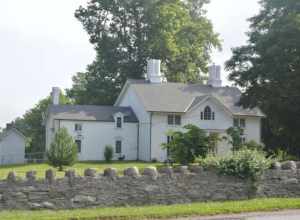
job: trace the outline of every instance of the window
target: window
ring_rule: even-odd
[[[167,136],[167,141],[168,145],[173,139],[173,136]]]
[[[121,117],[117,117],[116,121],[117,119],[116,126],[118,128],[122,128],[122,118]]]
[[[82,131],[82,124],[80,124],[76,123],[75,126],[75,131]]]
[[[119,141],[116,141],[115,151],[117,154],[121,154],[122,152],[122,141],[118,140]]]
[[[175,125],[181,125],[181,116],[179,115],[175,115]]]
[[[243,118],[234,118],[233,121],[234,128],[235,127],[245,128],[246,126],[246,120]]]
[[[205,106],[204,113],[204,120],[211,120],[211,109],[208,105],[206,108]]]
[[[78,153],[81,153],[81,147],[82,143],[81,140],[75,140],[76,146],[77,144],[77,149]]]
[[[181,115],[170,114],[169,116],[168,114],[168,120],[167,118],[168,122],[168,125],[181,125]]]
[[[173,136],[167,136],[167,142],[168,144],[173,140]],[[165,150],[167,150],[167,157],[168,159],[170,155],[170,151],[169,147]]]
[[[212,112],[211,108],[208,106],[206,106],[203,113],[202,111],[200,116],[201,120],[215,120],[215,112]]]

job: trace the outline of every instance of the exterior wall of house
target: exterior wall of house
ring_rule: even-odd
[[[257,117],[246,117],[246,124],[245,131],[244,129],[246,141],[250,141],[253,140],[257,142],[257,143],[261,143],[261,118]]]
[[[0,164],[21,164],[25,162],[25,142],[24,138],[15,132],[11,131],[9,131],[9,132],[0,142]]]
[[[181,126],[168,125],[167,121],[168,113],[153,113],[152,120],[151,157],[160,161],[163,161],[167,159],[167,155],[166,150],[162,149],[161,144],[167,142],[167,135],[168,131],[173,130],[183,130],[182,126],[189,124],[193,124],[205,130],[209,133],[211,132],[218,133],[220,137],[226,136],[226,131],[228,128],[233,126],[233,118],[231,114],[226,112],[222,106],[214,101],[209,99],[185,114],[182,115],[182,122]],[[246,122],[245,133],[246,141],[253,140],[260,143],[260,118],[256,117],[245,117]],[[218,145],[217,150],[217,155],[223,156],[231,153],[231,147],[226,140],[221,140]],[[206,106],[210,106],[211,110],[215,113],[215,120],[201,120],[200,115]]]
[[[125,156],[125,160],[137,160],[137,123],[123,123],[121,128],[116,128],[115,122],[106,122],[88,121],[84,121],[54,120],[54,125],[56,132],[59,126],[61,128],[66,128],[71,136],[76,140],[81,140],[81,153],[78,154],[80,161],[99,160],[104,160],[104,150],[106,145],[111,145],[114,149],[114,159],[117,160],[120,156]],[[122,141],[122,153],[118,155],[115,151],[115,147],[116,141]],[[75,131],[75,124],[82,124],[82,131]],[[53,134],[48,136],[52,138],[54,137],[54,131]],[[50,145],[48,142],[48,146]]]
[[[150,119],[151,117],[149,112],[147,112],[141,102],[139,101],[138,96],[133,88],[129,86],[129,87],[123,97],[120,101],[119,106],[127,107],[131,107],[136,115],[139,121],[139,129],[138,134],[139,144],[138,148],[139,160],[145,161],[149,161],[150,159]]]

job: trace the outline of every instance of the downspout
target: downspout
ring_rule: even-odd
[[[137,162],[139,159],[139,144],[140,146],[139,140],[139,136],[140,130],[139,132],[140,127],[140,123],[138,121],[137,126]]]
[[[148,161],[151,161],[152,157],[152,120],[153,112],[150,112],[150,153],[149,157],[150,155],[150,160]]]

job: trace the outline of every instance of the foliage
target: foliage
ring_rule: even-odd
[[[300,138],[299,134],[300,126],[300,29],[300,13],[299,0],[262,0],[261,3],[262,8],[257,16],[250,18],[251,29],[248,34],[249,38],[247,45],[233,49],[233,57],[227,62],[226,66],[227,70],[231,72],[229,79],[234,82],[239,86],[243,88],[244,92],[240,103],[245,107],[250,107],[259,106],[267,116],[263,124],[263,140],[267,147],[277,148],[278,146],[282,146],[291,154],[300,156]]]
[[[207,170],[212,169],[218,169],[220,162],[221,157],[217,156],[213,154],[209,154],[205,157],[200,157],[196,159],[196,162],[200,164],[203,168]]]
[[[243,148],[243,149],[236,151],[231,155],[223,157],[209,157],[205,159],[198,159],[199,163],[206,168],[216,168],[220,173],[225,175],[236,176],[240,178],[247,179],[255,180],[260,177],[261,174],[267,169],[269,169],[273,160],[266,157],[265,153],[261,151]]]
[[[87,67],[87,71],[79,73],[73,77],[73,87],[68,91],[68,95],[75,99],[76,103],[83,104],[113,104],[125,82],[128,78],[139,79],[144,79],[146,61],[150,58],[162,59],[164,72],[169,81],[194,82],[200,82],[199,71],[207,73],[207,65],[209,61],[211,49],[215,47],[220,47],[218,35],[213,32],[213,28],[211,23],[206,17],[203,7],[209,0],[189,0],[185,1],[177,0],[132,0],[128,1],[120,0],[113,1],[101,0],[90,0],[87,6],[78,8],[75,14],[76,18],[80,21],[90,37],[90,41],[95,47],[97,56],[94,62]]]
[[[243,144],[243,147],[247,149],[252,150],[262,151],[264,148],[265,147],[261,144],[260,144],[253,140],[250,141]]]
[[[107,145],[105,146],[104,155],[105,160],[107,163],[111,163],[113,156],[113,151],[114,151],[112,146],[111,145]]]
[[[236,151],[242,148],[243,144],[242,136],[243,134],[243,130],[241,128],[237,127],[231,127],[226,130],[227,136],[222,138],[227,140],[230,145],[232,145],[232,150],[235,151]]]
[[[73,139],[68,133],[67,129],[65,128],[60,128],[55,134],[54,140],[51,144],[50,148],[47,152],[47,158],[50,165],[54,167],[58,167],[60,171],[63,170],[63,166],[69,166],[74,164],[77,160],[77,146]]]
[[[193,163],[197,157],[201,156],[202,157],[206,157],[209,152],[210,152],[211,148],[209,145],[211,139],[207,135],[205,131],[201,129],[194,125],[187,125],[183,127],[185,130],[184,132],[180,131],[171,131],[169,135],[174,138],[168,143],[163,144],[163,149],[168,149],[172,160],[182,164],[186,164]]]
[[[218,141],[219,143],[222,139],[219,134],[220,133],[210,133],[208,139],[208,146],[209,146],[212,153],[215,154],[217,151]]]
[[[269,154],[277,161],[281,162],[288,161],[297,161],[297,157],[293,155],[287,154],[289,153],[283,150],[278,149],[274,151]]]
[[[44,155],[45,149],[45,134],[44,117],[47,112],[48,107],[51,103],[51,98],[47,96],[47,98],[40,100],[33,108],[29,110],[20,118],[15,119],[13,123],[15,127],[19,130],[25,135],[27,139],[26,148],[26,153],[31,153],[33,158],[42,159]],[[61,93],[60,100],[60,104],[67,104],[71,101],[65,96]]]

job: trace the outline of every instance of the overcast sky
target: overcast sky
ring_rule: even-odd
[[[88,2],[85,0],[0,0],[0,113],[0,127],[3,127],[8,122],[23,114],[41,99],[47,96],[53,86],[58,86],[62,88],[70,87],[72,83],[71,78],[76,72],[85,70],[86,65],[92,62],[95,54],[86,34],[81,25],[74,17],[74,11],[82,4]],[[231,52],[230,48],[242,45],[246,40],[245,32],[247,32],[249,24],[246,19],[256,14],[259,9],[258,0],[249,0],[245,1],[237,0],[210,0],[212,1],[208,7],[208,16],[212,21],[216,32],[218,32],[223,43],[223,52],[216,51],[213,55],[213,61],[217,64],[222,64],[231,57]],[[227,76],[224,72],[223,77],[225,81]]]

